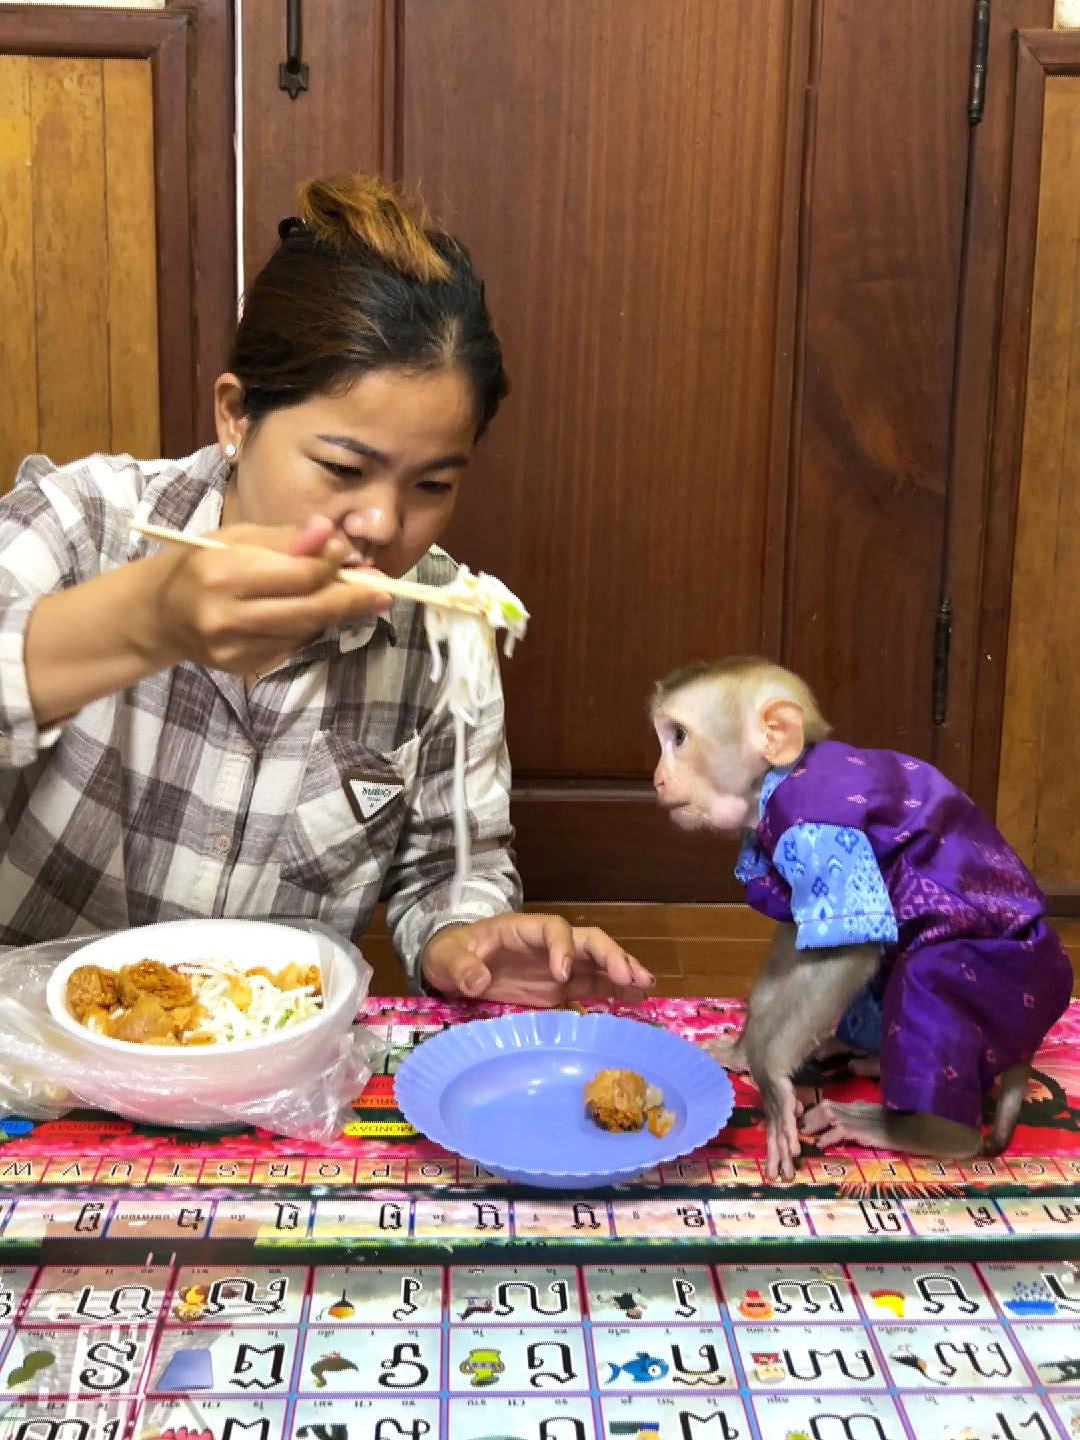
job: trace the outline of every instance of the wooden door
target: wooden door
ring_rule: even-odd
[[[1000,367],[991,454],[991,503],[994,522],[988,546],[983,645],[987,658],[998,656],[995,672],[984,666],[981,691],[987,721],[975,749],[975,765],[996,782],[998,823],[1051,898],[1056,913],[1080,913],[1080,862],[1076,842],[1080,784],[1077,766],[1076,716],[1080,710],[1080,601],[1076,584],[1080,575],[1080,34],[1026,31],[1017,43],[1018,78],[1012,141]]]
[[[657,6],[649,0],[557,0],[537,11],[527,0],[404,0],[400,33],[396,168],[473,246],[504,333],[514,392],[480,459],[449,538],[454,552],[503,576],[526,597],[535,616],[526,645],[507,671],[516,819],[526,888],[532,898],[735,899],[730,847],[674,836],[653,807],[648,779],[655,755],[644,706],[655,677],[689,659],[764,650],[805,672],[842,736],[930,754],[932,661],[942,562],[953,355],[964,207],[972,7],[964,0],[867,7],[858,0]]]
[[[520,860],[530,900],[695,900],[740,898],[730,874],[733,846],[677,836],[655,810],[649,779],[656,752],[645,709],[654,679],[685,660],[751,651],[778,657],[806,674],[842,737],[932,755],[936,616],[942,594],[957,314],[963,247],[973,0],[738,0],[548,0],[366,0],[306,8],[304,38],[311,88],[294,102],[277,89],[284,7],[247,0],[245,15],[247,254],[261,259],[297,181],[318,168],[378,166],[413,189],[473,249],[503,336],[514,391],[480,450],[447,543],[461,560],[496,572],[523,595],[534,616],[527,640],[506,670]],[[335,84],[337,56],[355,57],[350,99]]]
[[[129,451],[140,457],[184,454],[211,434],[213,379],[222,366],[235,313],[234,207],[230,96],[231,38],[223,0],[198,0],[183,12],[109,13],[48,6],[0,6],[0,185],[4,198],[0,253],[0,490],[8,489],[20,459],[38,449],[60,464],[98,450]]]

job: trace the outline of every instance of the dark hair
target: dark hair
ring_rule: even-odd
[[[509,390],[500,347],[485,300],[484,288],[463,245],[430,223],[423,211],[416,216],[396,191],[375,177],[353,176],[308,181],[299,190],[299,215],[280,222],[278,246],[247,291],[228,364],[244,388],[244,413],[256,424],[273,410],[299,404],[316,394],[339,392],[367,373],[388,368],[423,373],[454,365],[461,369],[473,389],[477,410],[476,438],[483,434]]]

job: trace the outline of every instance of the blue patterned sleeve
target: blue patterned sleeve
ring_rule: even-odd
[[[790,887],[792,916],[797,927],[796,947],[801,950],[859,944],[891,944],[899,938],[893,906],[868,838],[862,830],[828,824],[804,823],[790,827],[781,837],[773,855],[773,865]]]

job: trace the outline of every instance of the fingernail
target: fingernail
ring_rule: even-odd
[[[485,979],[484,970],[477,968],[468,970],[463,976],[461,982],[461,988],[467,995],[477,995],[485,988]]]
[[[558,967],[559,978],[564,982],[569,979],[571,972],[571,960],[567,957],[562,959]]]

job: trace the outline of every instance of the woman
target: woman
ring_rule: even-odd
[[[509,774],[500,694],[469,733],[467,763],[474,874],[453,908],[452,721],[438,705],[419,607],[333,579],[337,566],[371,567],[437,584],[451,579],[455,565],[434,544],[451,517],[471,452],[508,390],[499,347],[469,255],[452,238],[417,221],[391,190],[369,178],[303,186],[300,218],[282,222],[280,244],[247,295],[227,371],[215,383],[217,443],[180,462],[97,456],[59,469],[41,456],[26,460],[0,515],[0,944],[23,945],[75,933],[191,916],[271,915],[316,917],[348,936],[361,934],[381,893],[387,897],[390,931],[410,979],[439,993],[543,1004],[611,985],[646,989],[652,977],[602,932],[516,912],[521,890],[510,853]],[[162,546],[131,533],[131,521],[220,536],[224,550]]]

